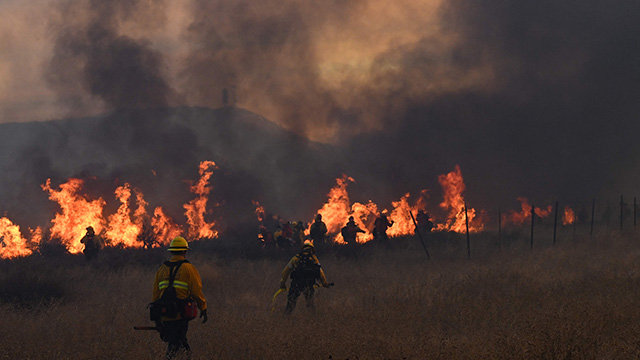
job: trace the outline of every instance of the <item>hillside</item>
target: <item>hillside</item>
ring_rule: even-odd
[[[118,112],[90,118],[57,120],[42,122],[0,124],[0,210],[16,222],[29,226],[46,225],[56,210],[56,204],[50,201],[40,187],[49,177],[55,187],[70,177],[80,177],[92,180],[87,191],[93,197],[102,196],[109,203],[113,198],[113,190],[117,184],[128,182],[142,191],[150,205],[162,204],[174,217],[179,217],[182,211],[181,205],[191,197],[184,180],[197,180],[198,162],[205,160],[215,161],[219,167],[212,180],[212,200],[220,204],[219,210],[215,215],[230,223],[247,220],[253,213],[252,200],[259,200],[279,213],[294,217],[311,217],[315,210],[308,202],[322,200],[334,179],[340,172],[333,149],[328,146],[311,142],[285,130],[259,115],[237,108],[214,109],[186,107]]]

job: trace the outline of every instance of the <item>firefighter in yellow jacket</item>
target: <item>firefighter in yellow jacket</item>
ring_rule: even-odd
[[[152,303],[164,297],[166,291],[173,296],[174,291],[169,289],[170,277],[174,273],[173,287],[178,305],[177,314],[171,317],[162,316],[156,323],[163,341],[168,342],[167,359],[172,359],[182,347],[190,358],[190,348],[186,337],[189,319],[183,316],[184,309],[179,309],[180,305],[184,306],[187,301],[192,299],[200,310],[200,317],[203,323],[207,322],[207,304],[202,291],[202,282],[198,271],[186,258],[186,253],[189,248],[187,241],[181,237],[176,237],[171,242],[168,249],[172,255],[169,261],[164,262],[157,271],[154,282]]]
[[[314,308],[314,287],[319,280],[324,287],[329,287],[330,285],[327,281],[326,277],[319,261],[315,254],[315,249],[312,241],[306,240],[303,245],[301,252],[292,258],[283,270],[280,285],[280,289],[286,289],[287,278],[291,277],[291,281],[285,313],[290,314],[295,308],[299,296],[303,293],[308,307]]]

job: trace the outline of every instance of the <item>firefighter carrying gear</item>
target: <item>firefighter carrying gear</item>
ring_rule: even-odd
[[[286,289],[286,281],[291,276],[291,285],[289,289],[287,305],[285,309],[285,314],[290,314],[295,308],[299,295],[304,294],[307,303],[307,307],[314,308],[314,286],[319,280],[324,287],[329,287],[326,277],[319,261],[315,254],[315,249],[313,243],[307,239],[304,244],[301,252],[295,255],[283,269],[280,284],[280,289]]]
[[[168,250],[172,252],[172,256],[169,261],[160,266],[156,273],[153,288],[152,303],[159,299],[169,286],[171,269],[175,267],[178,263],[181,263],[175,274],[173,285],[177,299],[184,300],[191,298],[195,301],[197,306],[200,310],[200,315],[203,324],[208,321],[207,310],[207,303],[202,291],[202,283],[200,275],[196,268],[190,263],[186,259],[183,252],[189,249],[187,241],[181,237],[176,237],[171,242]],[[186,336],[188,329],[188,320],[182,317],[181,311],[178,311],[175,317],[162,317],[156,324],[162,340],[168,343],[167,351],[166,355],[168,359],[172,359],[182,347],[190,355],[190,348]]]

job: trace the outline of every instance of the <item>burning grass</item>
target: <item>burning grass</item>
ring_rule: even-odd
[[[316,313],[305,310],[303,298],[291,318],[283,317],[284,294],[277,299],[277,312],[269,313],[270,300],[278,285],[279,274],[291,253],[277,253],[259,258],[252,253],[249,260],[242,249],[227,249],[222,258],[218,247],[201,245],[188,256],[201,273],[210,308],[210,323],[192,323],[189,335],[195,359],[404,359],[471,359],[637,358],[640,354],[640,315],[637,310],[637,300],[640,296],[640,245],[635,234],[602,234],[592,239],[580,233],[574,238],[554,245],[537,243],[531,251],[527,238],[513,233],[504,236],[502,247],[498,247],[495,234],[481,233],[472,238],[473,259],[466,260],[466,239],[458,234],[443,233],[430,240],[429,247],[433,261],[428,261],[419,243],[414,238],[399,238],[390,248],[367,244],[354,253],[328,248],[319,250],[319,257],[334,288],[318,290]],[[167,252],[154,249],[111,249],[90,266],[78,255],[25,258],[0,262],[4,280],[22,271],[26,280],[41,276],[61,286],[63,292],[56,300],[29,307],[17,308],[3,299],[0,308],[0,358],[50,359],[55,358],[94,359],[119,358],[153,359],[162,358],[164,346],[155,332],[134,332],[131,326],[148,324],[146,305],[149,301],[153,274]]]

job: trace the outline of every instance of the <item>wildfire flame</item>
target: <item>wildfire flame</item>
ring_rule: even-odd
[[[572,210],[569,206],[565,206],[564,209],[564,214],[562,220],[563,225],[569,225],[574,224],[577,219],[576,215],[573,209]]]
[[[33,252],[30,248],[30,246],[37,246],[40,242],[42,238],[42,231],[39,227],[34,230],[31,230],[31,240],[30,242],[22,236],[19,226],[15,224],[5,216],[0,219],[0,258],[6,259],[11,258],[31,255]]]
[[[154,214],[151,220],[151,225],[153,229],[153,234],[155,238],[158,245],[160,246],[169,244],[171,240],[182,233],[182,228],[173,222],[171,218],[164,213],[162,207],[156,207],[154,210]]]
[[[101,198],[93,200],[87,200],[78,193],[81,189],[84,183],[83,179],[71,178],[65,183],[60,185],[60,190],[56,190],[51,187],[51,180],[47,179],[46,183],[41,186],[43,190],[49,192],[49,199],[57,202],[61,208],[61,212],[56,213],[55,217],[51,221],[53,225],[50,230],[51,236],[60,239],[70,253],[80,253],[84,248],[80,241],[86,231],[87,227],[92,226],[98,235],[105,226],[105,222],[102,216],[103,209],[105,205],[105,201]]]
[[[469,222],[469,231],[474,232],[481,231],[483,227],[482,224],[478,225],[471,224],[476,215],[476,211],[472,208],[468,208],[465,215],[465,201],[463,195],[465,187],[460,168],[457,164],[453,171],[444,175],[440,175],[438,179],[444,191],[444,199],[440,206],[443,209],[449,211],[449,216],[444,224],[438,224],[436,228],[440,230],[462,233],[466,232],[466,223]]]
[[[521,224],[526,221],[531,219],[531,215],[532,205],[530,205],[527,198],[523,197],[518,197],[517,199],[521,204],[521,211],[517,212],[513,210],[505,216],[506,221],[515,224]],[[552,206],[548,205],[546,208],[536,207],[535,212],[536,215],[541,218],[545,218],[549,216],[552,210]]]
[[[199,168],[200,180],[195,184],[190,186],[190,191],[198,197],[184,205],[185,213],[189,227],[188,235],[191,239],[215,238],[218,236],[218,232],[215,228],[216,222],[207,222],[204,215],[209,213],[206,208],[210,191],[209,180],[213,173],[213,169],[217,168],[213,161],[201,161]]]
[[[131,211],[129,206],[131,195],[130,184],[125,184],[119,187],[115,191],[116,198],[120,201],[121,204],[116,213],[108,216],[108,224],[106,228],[105,237],[110,240],[111,245],[117,245],[121,244],[130,247],[140,247],[144,244],[138,241],[138,237],[142,230],[142,218],[135,222],[131,220]],[[144,204],[141,210],[144,211]],[[141,212],[137,211],[138,215]]]

